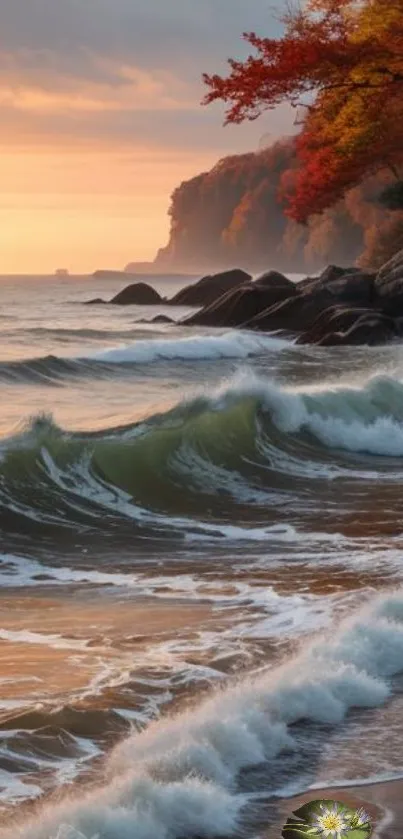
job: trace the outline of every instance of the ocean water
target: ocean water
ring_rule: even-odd
[[[164,312],[178,320],[190,310],[166,307],[86,307],[82,302],[98,295],[108,299],[122,287],[122,280],[18,278],[0,280],[0,839],[186,839],[279,836],[278,802],[300,791],[403,776],[403,546],[402,523],[403,445],[403,348],[302,348],[277,336],[142,322]],[[151,282],[167,297],[184,283],[166,279]]]

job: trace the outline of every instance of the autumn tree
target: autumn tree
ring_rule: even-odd
[[[300,8],[291,9],[284,18],[285,30],[280,39],[261,38],[253,33],[244,35],[254,52],[245,62],[230,60],[230,74],[226,77],[205,74],[204,79],[209,89],[205,102],[224,101],[227,107],[226,121],[232,123],[256,119],[264,110],[273,108],[285,101],[303,111],[300,133],[296,140],[299,168],[283,191],[288,215],[303,223],[313,214],[322,212],[340,199],[347,191],[377,170],[387,168],[398,178],[403,161],[403,0],[309,0]]]

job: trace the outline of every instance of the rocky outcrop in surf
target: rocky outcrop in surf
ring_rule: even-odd
[[[110,302],[115,305],[154,305],[160,303],[162,299],[158,292],[151,286],[145,283],[139,282],[137,283],[133,283],[126,287],[114,297]]]
[[[239,268],[204,277],[182,289],[169,300],[163,299],[154,288],[142,282],[128,285],[109,302],[115,305],[154,305],[163,303],[167,305],[194,307],[200,310],[180,321],[185,326],[239,327],[265,332],[279,332],[297,336],[298,342],[304,344],[319,344],[323,346],[356,345],[382,345],[403,336],[403,249],[374,275],[353,267],[344,268],[330,264],[318,277],[308,277],[297,284],[277,271],[267,271],[255,279]],[[87,303],[102,304],[103,300],[97,298]],[[169,323],[165,313],[158,317]]]
[[[319,344],[323,346],[350,345],[381,345],[403,336],[403,250],[374,275],[354,268],[344,268],[329,265],[321,275],[295,283],[277,272],[268,272],[256,280],[244,283],[228,291],[193,315],[182,322],[186,325],[204,325],[222,327],[239,326],[257,331],[270,332],[280,331],[286,334],[297,335],[299,343]]]
[[[333,270],[327,269],[322,275],[313,279],[309,278],[301,284],[294,286],[294,293],[284,300],[261,312],[247,324],[248,327],[265,331],[282,330],[295,333],[305,333],[311,329],[316,319],[334,305],[344,305],[350,307],[350,311],[370,307],[374,296],[373,292],[374,276],[355,271],[350,274],[344,274],[335,279]],[[357,316],[362,313],[357,311]]]
[[[398,338],[400,333],[394,320],[383,313],[365,309],[360,310],[340,307],[331,307],[317,318],[311,329],[298,338],[297,344],[314,344],[322,346],[355,345],[363,345],[374,346],[383,344]]]
[[[202,311],[185,319],[184,323],[188,325],[227,326],[242,326],[248,319],[253,318],[280,301],[291,298],[297,294],[297,286],[286,278],[277,275],[266,282],[264,278],[260,281],[245,283],[227,292],[202,309]]]
[[[136,282],[129,285],[124,288],[109,301],[105,301],[103,298],[96,298],[86,301],[84,305],[102,305],[108,303],[115,305],[156,305],[163,302],[163,299],[157,291],[151,286],[143,282]]]
[[[251,275],[240,269],[234,269],[203,277],[198,282],[182,289],[169,301],[170,305],[196,307],[205,306],[209,306],[222,295],[242,285],[251,281]]]

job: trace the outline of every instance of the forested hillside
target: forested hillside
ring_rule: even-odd
[[[306,225],[301,225],[286,216],[284,195],[295,177],[298,165],[293,139],[285,139],[260,152],[226,157],[211,170],[182,183],[173,193],[170,207],[171,231],[169,244],[158,252],[156,263],[177,270],[206,270],[235,265],[257,271],[268,267],[291,272],[314,271],[330,261],[345,266],[357,261],[365,267],[375,267],[403,244],[403,212],[386,209],[379,200],[382,190],[394,180],[391,172],[382,171],[350,190],[343,199],[320,215],[312,216]]]

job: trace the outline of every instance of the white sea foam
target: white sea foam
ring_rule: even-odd
[[[108,764],[109,784],[65,804],[46,806],[37,817],[8,831],[0,831],[0,836],[10,839],[49,839],[66,822],[87,838],[98,832],[101,839],[170,839],[194,835],[205,837],[234,834],[245,798],[237,793],[236,780],[240,770],[272,759],[283,752],[298,751],[301,742],[293,736],[292,724],[304,720],[339,725],[350,708],[374,708],[384,703],[391,693],[389,677],[403,671],[403,592],[393,596],[377,597],[365,606],[358,615],[343,622],[338,631],[319,641],[314,640],[309,648],[276,670],[267,670],[214,693],[196,708],[153,723],[141,733],[134,734],[115,749]]]
[[[15,802],[19,800],[33,799],[40,795],[42,791],[37,785],[22,782],[20,779],[13,774],[3,769],[0,769],[0,801],[10,801]]]
[[[41,587],[80,584],[95,586],[134,588],[140,593],[149,593],[151,585],[149,577],[129,572],[111,572],[61,566],[49,566],[30,558],[0,553],[0,587],[5,588],[16,588],[41,585]],[[186,533],[186,541],[190,543],[200,541],[204,543],[208,539],[233,542],[250,542],[286,545],[314,544],[315,546],[332,544],[349,547],[351,542],[340,534],[314,533],[304,533],[291,526],[284,525],[256,528],[241,527],[234,525],[210,525],[185,519],[173,519],[176,526],[194,528],[195,531]],[[171,578],[171,584],[176,591],[181,587],[181,578]],[[189,596],[189,590],[185,586],[184,593]],[[153,590],[156,586],[155,579],[152,584]],[[152,521],[152,513],[148,517]],[[156,515],[155,520],[161,520]]]
[[[139,576],[131,573],[115,573],[66,567],[48,566],[33,559],[6,554],[0,555],[0,586],[9,588],[41,585],[46,586],[77,584],[89,584],[93,586],[122,586],[130,588],[134,587],[138,584]]]
[[[148,363],[158,360],[210,360],[227,358],[242,359],[258,355],[269,350],[279,350],[290,346],[290,342],[283,339],[238,331],[217,335],[195,336],[172,339],[139,340],[134,343],[91,354],[85,357],[101,362],[121,364],[126,363]]]
[[[399,382],[383,378],[375,378],[359,389],[342,388],[311,393],[281,393],[279,400],[277,393],[272,402],[272,396],[268,394],[265,401],[273,410],[273,418],[280,429],[293,433],[303,430],[309,431],[313,435],[325,446],[372,454],[388,456],[403,456],[403,387]]]
[[[62,649],[83,650],[87,647],[88,641],[84,639],[69,639],[57,634],[51,634],[39,633],[28,630],[11,630],[0,628],[0,640],[15,644],[29,644],[50,647],[54,649]]]
[[[244,374],[229,387],[225,385],[213,401],[222,408],[243,396],[255,396],[269,413],[275,425],[285,433],[294,435],[300,432],[308,432],[326,447],[383,456],[403,456],[403,385],[399,380],[382,376],[370,379],[360,387],[333,386],[311,389],[290,390]]]

